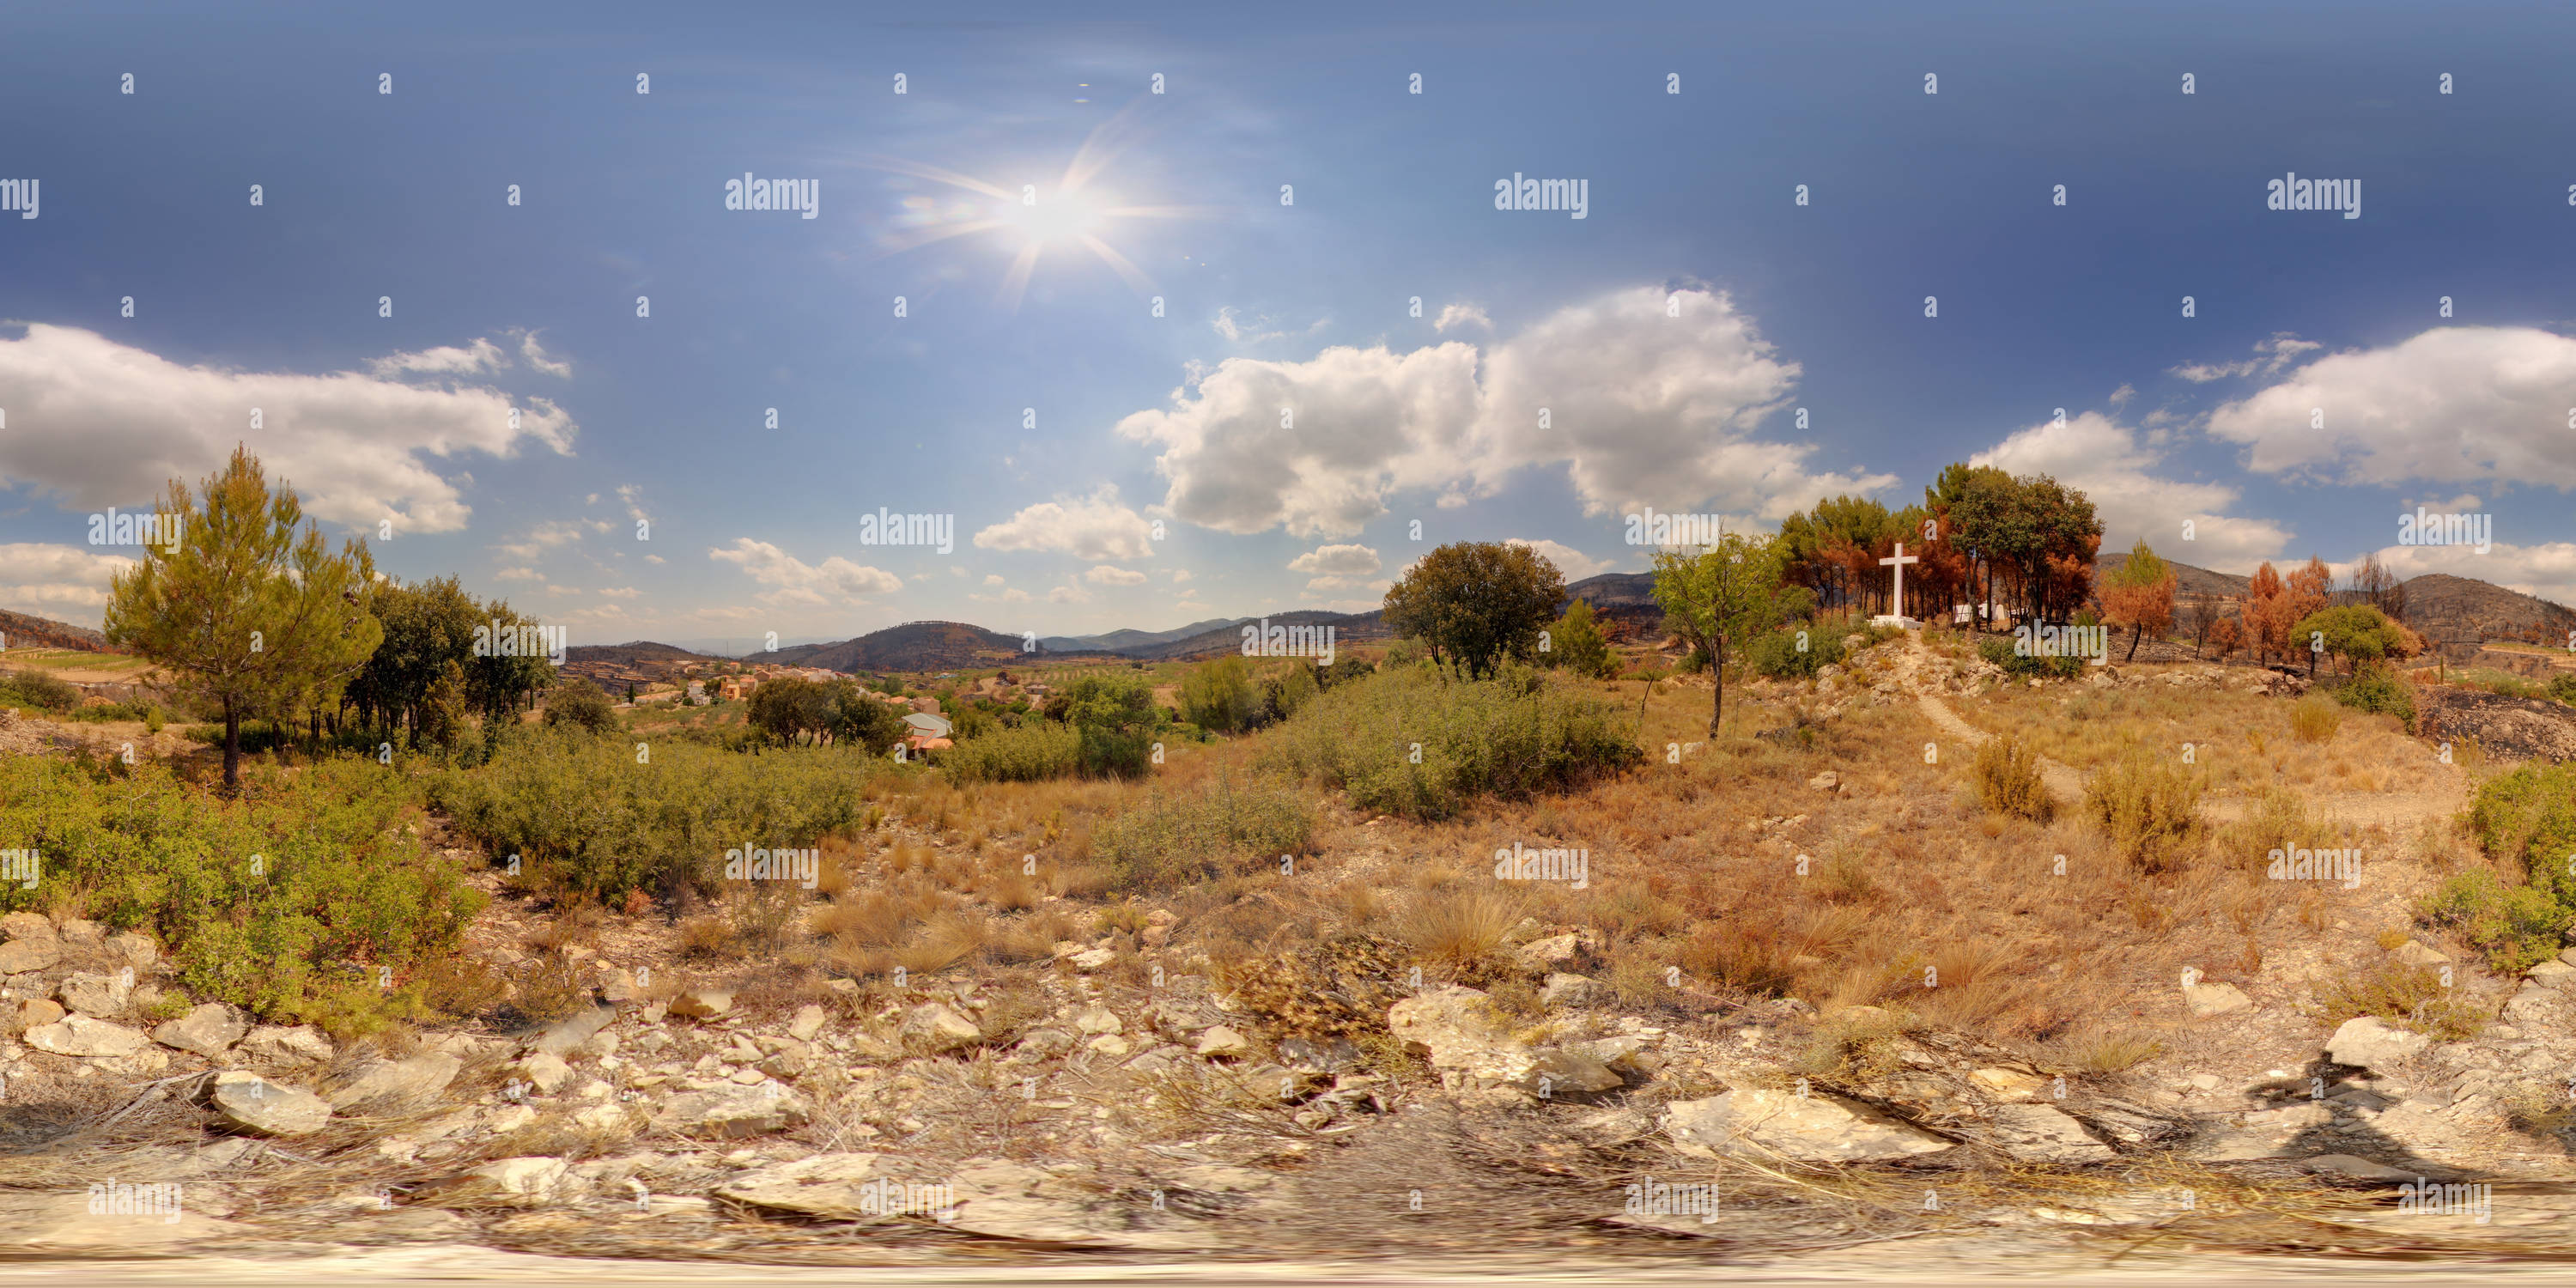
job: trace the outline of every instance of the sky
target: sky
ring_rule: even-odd
[[[447,576],[591,644],[647,639],[739,652],[935,618],[1054,636],[1309,608],[1367,610],[1419,555],[1448,540],[1529,541],[1573,579],[1652,566],[1624,522],[1647,507],[1759,530],[1836,493],[1907,505],[1953,460],[2052,474],[2094,499],[2106,540],[2219,571],[2376,552],[2402,574],[2456,572],[2576,604],[2576,90],[2555,61],[2576,27],[2564,5],[1663,6],[1387,5],[461,5],[33,5],[0,13],[0,199],[32,180],[36,210],[0,209],[0,606],[92,626],[133,547],[90,543],[93,515],[151,509],[172,478],[195,484],[245,443],[333,538],[362,535],[393,577]],[[2418,508],[2490,516],[2487,550],[2403,544],[2397,518]],[[1496,183],[1572,180],[1582,209],[1497,209]],[[2358,209],[2272,209],[2267,184],[2296,175]],[[743,180],[793,193],[795,209],[728,209]],[[885,540],[879,512],[930,516],[928,545]]]

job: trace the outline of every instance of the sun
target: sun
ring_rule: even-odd
[[[1140,297],[1157,291],[1152,279],[1107,240],[1119,225],[1138,219],[1198,217],[1212,212],[1200,207],[1122,204],[1092,182],[1132,140],[1135,109],[1129,109],[1093,131],[1056,182],[1011,185],[897,158],[864,157],[869,167],[931,180],[959,190],[961,194],[944,200],[924,194],[907,197],[897,223],[902,232],[888,246],[896,254],[947,239],[989,233],[1002,237],[1016,250],[996,296],[1005,309],[1016,311],[1041,261],[1048,252],[1086,251],[1117,273]]]

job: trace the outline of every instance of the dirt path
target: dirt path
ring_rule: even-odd
[[[2441,766],[2444,782],[2439,788],[2411,793],[2331,793],[2307,797],[2310,816],[2352,826],[2381,826],[2393,833],[2462,811],[2467,805],[2468,778],[2460,766]],[[1909,635],[1908,647],[1892,659],[1893,674],[1902,688],[1915,695],[1918,708],[1938,729],[1971,748],[1980,747],[1995,736],[1967,723],[1938,695],[1926,672],[1936,662],[1917,633]],[[2088,776],[2086,772],[2042,756],[2042,779],[2052,795],[2068,803],[2082,800]],[[2236,822],[2246,815],[2250,804],[2242,799],[2218,799],[2204,803],[2202,814],[2215,822]]]

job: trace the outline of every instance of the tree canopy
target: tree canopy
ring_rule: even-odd
[[[1440,659],[1456,662],[1473,674],[1490,674],[1496,662],[1505,657],[1531,660],[1539,634],[1566,598],[1562,576],[1550,561],[1526,545],[1494,542],[1447,544],[1432,551],[1385,593],[1383,620],[1399,635],[1422,639]]]

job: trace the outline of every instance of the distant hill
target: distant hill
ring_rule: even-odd
[[[1568,595],[1588,602],[1596,611],[1617,607],[1633,607],[1656,608],[1656,602],[1653,597],[1655,575],[1651,573],[1605,573],[1575,582],[1567,587]]]
[[[2564,645],[2576,629],[2576,612],[2561,605],[2475,579],[2445,574],[2426,574],[2405,581],[2406,619],[2411,627],[2433,639],[2446,642],[2513,637]]]
[[[2214,596],[2230,598],[2242,598],[2250,593],[2250,578],[2227,574],[2182,563],[2168,558],[2164,562],[2176,575],[2177,596]],[[2129,557],[2126,552],[2101,554],[2096,561],[2096,583],[2097,587],[2127,563]]]
[[[1040,640],[1041,646],[1049,650],[1066,652],[1091,650],[1119,652],[1162,644],[1195,636],[1220,627],[1237,625],[1241,619],[1213,618],[1168,630],[1151,632],[1132,629],[1122,629],[1102,634],[1071,637],[1045,637]]]
[[[802,645],[762,654],[762,659],[783,665],[818,667],[844,672],[885,671],[914,672],[1007,666],[1029,658],[1021,638],[962,623],[930,621],[907,623],[836,643]]]
[[[1243,626],[1265,622],[1285,626],[1332,626],[1336,645],[1389,638],[1391,634],[1378,613],[1341,614],[1317,610],[1298,610],[1220,622],[1211,628],[1189,636],[1139,648],[1120,650],[1125,656],[1151,660],[1194,659],[1241,652]]]
[[[103,651],[106,645],[101,632],[35,616],[0,609],[0,635],[4,635],[7,649],[34,647],[57,648],[90,651]]]

